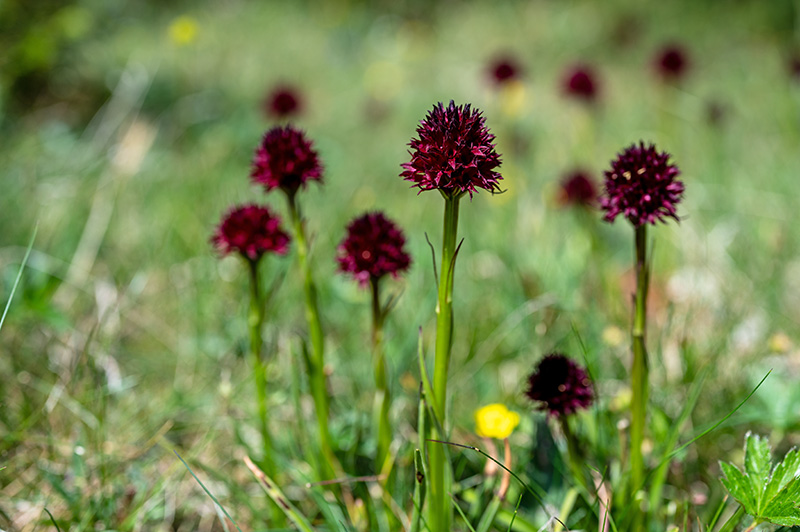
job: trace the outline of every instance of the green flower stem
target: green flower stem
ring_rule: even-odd
[[[392,439],[392,430],[389,418],[391,399],[388,383],[385,355],[383,351],[383,327],[385,315],[380,302],[380,278],[370,277],[370,283],[372,298],[372,342],[374,377],[376,386],[375,409],[377,420],[377,454],[376,473],[381,473],[387,459]]]
[[[452,302],[459,204],[460,195],[445,195],[444,229],[438,292],[434,370],[434,411],[439,421],[442,430],[446,430],[447,381],[451,350],[453,321]],[[431,532],[450,532],[451,512],[447,482],[450,477],[450,464],[447,463],[443,445],[435,444],[428,447],[431,470],[430,517]],[[438,434],[434,431],[433,439],[446,439],[446,434]]]
[[[644,465],[642,453],[642,447],[646,418],[646,410],[649,392],[648,375],[648,362],[645,344],[646,332],[646,307],[649,282],[649,276],[646,252],[646,243],[647,227],[645,223],[635,228],[636,268],[636,276],[637,284],[635,298],[635,311],[632,332],[632,342],[633,360],[631,377],[632,381],[632,392],[630,446],[631,484],[631,497],[635,496],[637,490],[642,489],[644,477]]]
[[[568,456],[568,463],[573,475],[580,486],[587,493],[592,493],[591,482],[591,477],[587,475],[587,470],[584,457],[577,440],[569,425],[569,421],[567,416],[561,415],[558,418],[559,424],[567,444]]]
[[[324,371],[324,336],[320,319],[316,286],[312,276],[308,258],[308,249],[302,217],[294,195],[288,195],[290,216],[294,229],[294,234],[298,258],[303,281],[305,300],[305,313],[309,328],[309,334],[311,342],[311,353],[306,359],[307,370],[309,375],[309,383],[314,403],[319,435],[319,442],[322,459],[323,470],[319,472],[322,480],[327,480],[335,477],[337,469],[334,465],[336,460],[332,447],[328,421],[330,411],[326,377]]]
[[[273,453],[273,445],[268,425],[267,402],[267,382],[266,365],[262,357],[262,329],[265,316],[264,311],[264,302],[261,296],[258,268],[259,261],[247,259],[250,276],[250,305],[248,317],[248,323],[250,342],[250,354],[252,362],[254,383],[255,384],[258,404],[258,416],[262,440],[263,457],[260,463],[262,468],[271,475],[275,474],[275,463]],[[281,509],[273,502],[270,506],[273,526],[283,526],[285,519]]]
[[[258,260],[247,259],[250,276],[250,305],[248,317],[248,321],[250,344],[250,354],[252,362],[254,382],[256,390],[258,403],[258,416],[263,445],[262,467],[270,474],[274,474],[274,464],[271,438],[268,426],[266,380],[266,367],[261,355],[262,343],[262,329],[264,317],[264,309],[260,294],[260,287],[258,271]]]

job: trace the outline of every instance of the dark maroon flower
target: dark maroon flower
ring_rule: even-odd
[[[267,132],[255,153],[251,175],[253,182],[264,185],[268,192],[276,188],[280,188],[290,196],[294,195],[301,186],[305,187],[308,180],[322,181],[322,169],[317,154],[310,141],[306,139],[304,133],[290,125],[285,127],[275,127]]]
[[[286,118],[299,113],[302,107],[299,92],[293,87],[286,85],[282,85],[274,88],[267,97],[264,104],[264,108],[269,115],[275,118],[280,119]]]
[[[790,59],[788,64],[789,70],[790,75],[796,80],[800,81],[800,52],[796,52]]]
[[[720,101],[709,101],[706,105],[706,117],[708,122],[711,126],[718,127],[722,125],[726,117],[727,111],[726,107]]]
[[[594,182],[584,170],[575,170],[569,174],[561,181],[558,201],[563,205],[590,206],[594,204],[597,198],[597,189]]]
[[[455,196],[468,192],[471,198],[477,187],[494,192],[500,190],[497,182],[503,177],[494,169],[502,163],[492,142],[495,138],[485,125],[485,120],[480,111],[471,108],[470,104],[456,106],[452,100],[447,108],[439,102],[416,129],[419,138],[414,138],[409,142],[411,162],[401,164],[404,170],[400,175],[406,180],[413,181],[420,191],[438,189],[444,194]]]
[[[688,67],[688,62],[687,55],[684,49],[677,45],[668,45],[661,50],[656,57],[655,63],[655,67],[658,73],[663,79],[672,80],[679,80],[684,76]]]
[[[669,162],[670,155],[665,152],[658,152],[653,144],[646,146],[641,140],[639,145],[632,145],[622,152],[611,164],[611,169],[605,172],[605,194],[601,199],[601,207],[606,211],[605,220],[611,222],[620,214],[624,215],[636,228],[646,223],[654,224],[658,221],[665,222],[666,216],[678,220],[676,213],[676,206],[681,200],[684,190],[684,183],[676,178],[681,173],[677,167]]]
[[[212,236],[211,241],[220,253],[227,254],[235,252],[250,260],[255,261],[259,260],[264,253],[271,252],[282,254],[286,253],[290,239],[289,235],[281,229],[281,219],[266,207],[251,204],[232,208],[224,217]]]
[[[503,85],[519,77],[520,71],[519,65],[517,63],[513,58],[507,57],[501,57],[493,61],[489,66],[490,79],[497,85]]]
[[[596,99],[598,91],[595,72],[590,67],[583,65],[577,65],[568,70],[563,81],[563,88],[566,95],[592,102]]]
[[[543,358],[535,370],[528,378],[528,388],[526,392],[527,397],[533,401],[541,403],[538,409],[547,411],[549,416],[558,416],[569,415],[582,408],[587,408],[592,404],[594,397],[592,384],[585,370],[560,353],[553,353]]]
[[[339,271],[346,273],[350,273],[362,286],[368,284],[371,279],[376,280],[387,274],[397,277],[399,273],[408,269],[411,260],[404,248],[405,238],[400,228],[380,212],[366,213],[353,221],[347,226],[347,235],[338,247],[338,255]]]

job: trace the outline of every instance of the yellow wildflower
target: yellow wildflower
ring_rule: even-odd
[[[791,339],[786,334],[782,332],[778,332],[771,337],[768,342],[769,349],[773,352],[778,353],[786,353],[791,349],[792,345]]]
[[[603,330],[602,335],[603,342],[607,345],[614,347],[618,347],[624,342],[625,338],[625,333],[618,327],[614,325],[609,325]]]
[[[180,46],[192,43],[196,38],[198,31],[198,25],[195,19],[188,16],[184,15],[178,17],[173,20],[169,27],[169,36],[173,43]]]
[[[520,416],[515,412],[509,411],[505,405],[501,404],[490,404],[479,409],[475,412],[476,430],[477,435],[483,437],[502,439],[509,437],[509,436],[520,421]]]

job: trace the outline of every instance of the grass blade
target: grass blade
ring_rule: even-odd
[[[507,532],[511,532],[513,524],[516,518],[522,500],[523,494],[520,494],[516,505],[513,513],[510,520],[507,530]]]
[[[766,374],[746,397],[722,418],[712,425],[702,431],[696,436],[687,442],[683,444],[665,456],[655,469],[657,469],[670,460],[674,456],[682,451],[703,437],[712,432],[720,426],[742,407],[756,392],[774,370],[770,369]],[[620,517],[624,520],[627,516],[632,507],[632,503],[630,501]],[[645,483],[637,487],[637,491],[642,489]]]
[[[57,523],[50,511],[45,507],[44,510],[48,515],[51,521],[57,532],[61,532],[61,530],[57,524]]]
[[[649,507],[654,514],[658,511],[661,503],[661,496],[668,470],[669,460],[666,459],[670,452],[669,450],[675,447],[680,437],[680,428],[684,424],[695,407],[698,401],[706,379],[710,371],[710,366],[707,366],[701,371],[699,376],[693,384],[687,400],[675,423],[674,423],[664,446],[664,451],[659,462],[659,466],[655,470],[651,483]]]
[[[413,498],[413,509],[410,532],[418,532],[423,529],[421,527],[422,521],[422,509],[424,504],[426,493],[426,478],[424,462],[420,449],[415,449],[414,455],[415,467],[415,486]]]
[[[274,482],[257,466],[252,461],[247,455],[244,459],[245,464],[255,476],[266,493],[283,511],[288,518],[303,532],[315,532],[308,520],[291,503],[280,490]]]
[[[706,530],[710,531],[714,529],[725,507],[728,498],[727,494],[721,502],[717,510],[710,523],[707,523]]]
[[[461,516],[464,521],[471,532],[476,532],[470,523],[467,517],[464,513],[454,496],[450,493],[453,505]]]
[[[485,510],[477,526],[477,532],[489,532],[493,524],[499,509],[503,501],[499,496],[495,495]]]
[[[538,484],[529,484],[524,481],[514,472],[499,461],[484,451],[477,447],[446,441],[430,439],[430,441],[445,445],[459,447],[475,451],[492,461],[509,474],[523,486],[537,501],[548,514],[549,517],[558,520],[555,516],[551,516],[547,510],[544,500],[546,493]]]
[[[38,222],[35,227],[24,256],[8,299],[3,312],[2,317],[0,317],[0,330],[1,330],[12,301],[20,281],[31,252],[38,230]]]
[[[205,486],[196,475],[189,466],[183,458],[179,455],[177,451],[173,451],[174,453],[179,459],[205,492],[212,500],[221,510],[226,517],[231,521],[239,532],[242,532],[240,528],[236,522],[228,513],[225,509],[214,496]]]
[[[766,380],[773,371],[771,368],[767,373],[748,395],[734,408],[727,414],[717,422],[696,436],[667,455],[662,462],[670,460],[675,455],[685,449],[690,445],[716,429],[726,421],[744,405],[756,392]]]

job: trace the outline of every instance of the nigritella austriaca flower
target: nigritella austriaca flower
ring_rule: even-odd
[[[469,194],[470,198],[481,189],[494,193],[501,191],[498,183],[502,178],[496,169],[500,164],[500,157],[495,149],[494,136],[486,126],[482,113],[468,104],[457,106],[452,100],[447,107],[438,102],[417,127],[417,137],[410,140],[410,161],[402,165],[403,171],[400,175],[421,191],[438,190],[445,201],[443,244],[440,259],[433,386],[433,410],[441,426],[446,430],[447,379],[453,332],[453,313],[452,308],[459,202],[464,195]],[[430,495],[428,499],[428,523],[433,532],[449,532],[452,509],[448,496],[449,488],[446,484],[451,475],[445,471],[450,469],[440,444],[431,444],[428,450],[430,466]]]
[[[409,268],[412,260],[405,249],[405,238],[401,229],[381,212],[371,212],[354,219],[347,227],[347,234],[338,247],[337,260],[340,272],[351,275],[360,285],[371,289],[372,303],[372,341],[374,377],[376,385],[375,408],[378,449],[377,454],[376,471],[382,471],[389,456],[392,440],[392,429],[389,417],[391,406],[391,397],[386,359],[383,348],[383,326],[391,306],[392,299],[384,305],[381,301],[381,279],[387,275],[397,277]]]
[[[579,410],[588,408],[593,403],[595,396],[593,386],[586,370],[561,353],[552,353],[543,358],[528,378],[526,396],[537,404],[539,409],[547,412],[549,418],[558,422],[567,445],[568,461],[575,480],[585,488],[593,484],[585,466],[586,460],[578,439],[571,428],[569,418]]]
[[[262,357],[262,329],[265,317],[265,304],[260,285],[259,265],[263,256],[268,253],[283,254],[287,253],[290,237],[281,227],[281,220],[266,207],[252,204],[234,207],[227,212],[213,234],[211,242],[221,255],[235,253],[239,255],[247,262],[250,278],[250,306],[248,318],[248,324],[250,340],[250,354],[254,381],[258,403],[258,415],[263,447],[263,464],[270,474],[274,473],[274,467],[271,435],[268,426],[267,401],[267,378],[266,363]]]
[[[256,184],[262,185],[267,193],[277,190],[283,192],[287,200],[290,217],[293,227],[300,272],[302,276],[309,334],[310,352],[304,359],[309,377],[309,386],[314,402],[322,461],[321,479],[326,480],[337,475],[341,470],[332,448],[328,421],[330,408],[324,365],[324,335],[320,314],[316,286],[311,270],[306,232],[297,193],[311,182],[322,183],[322,166],[311,142],[302,131],[290,125],[275,127],[266,132],[256,150],[252,161],[251,180]]]
[[[677,166],[671,163],[669,153],[658,151],[655,145],[640,142],[623,150],[611,163],[611,168],[605,172],[604,193],[601,199],[601,207],[605,212],[604,220],[612,222],[619,216],[626,218],[634,228],[636,284],[634,317],[631,330],[633,359],[631,367],[631,386],[632,392],[631,409],[630,454],[631,496],[644,485],[645,476],[642,446],[646,424],[646,416],[649,393],[649,373],[646,346],[646,314],[650,272],[647,254],[647,226],[673,219],[678,221],[677,206],[683,196],[685,186],[678,178],[680,172]]]

